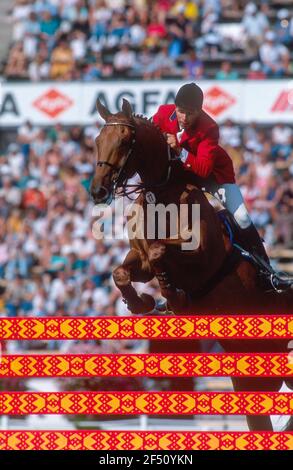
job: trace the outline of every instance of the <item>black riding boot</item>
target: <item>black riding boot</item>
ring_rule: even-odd
[[[250,252],[257,255],[270,266],[270,261],[266,252],[264,245],[256,228],[252,222],[251,225],[247,228],[242,230],[241,234],[243,239],[244,247],[245,248]]]
[[[266,279],[270,281],[276,289],[281,290],[286,290],[293,286],[293,279],[286,278],[281,278],[278,273],[274,272],[262,241],[258,232],[253,223],[247,228],[242,230],[243,247],[253,255],[254,255],[261,265],[263,269],[262,268],[262,273],[265,275]]]

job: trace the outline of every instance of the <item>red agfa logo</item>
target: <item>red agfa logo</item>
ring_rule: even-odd
[[[57,90],[51,88],[49,91],[42,95],[36,100],[33,102],[33,106],[34,106],[42,112],[52,118],[56,117],[67,109],[73,104],[72,100]]]
[[[236,101],[234,97],[219,87],[214,86],[204,93],[204,110],[209,114],[216,116],[220,115],[224,111],[233,105]]]
[[[288,112],[293,111],[293,89],[290,90],[282,91],[273,105],[271,109],[272,112]]]

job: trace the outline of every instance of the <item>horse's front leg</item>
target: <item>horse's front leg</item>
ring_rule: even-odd
[[[182,290],[177,289],[172,283],[169,276],[165,266],[164,259],[166,252],[166,246],[163,242],[156,241],[150,245],[148,253],[149,262],[158,280],[160,288],[162,294],[167,300],[168,309],[172,310],[175,313],[179,313],[186,309],[188,305],[188,301],[186,293]]]
[[[132,281],[143,282],[149,282],[154,276],[150,269],[142,269],[142,261],[138,251],[132,248],[128,253],[122,265],[121,265],[114,269],[113,274],[113,278],[116,286],[121,292],[124,301],[131,312],[135,314],[142,313],[146,313],[154,309],[155,305],[155,300],[148,294],[144,293],[139,296],[137,292],[131,283]]]

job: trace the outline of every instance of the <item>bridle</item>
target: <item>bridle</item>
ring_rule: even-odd
[[[171,165],[170,163],[172,159],[169,145],[167,146],[168,150],[168,166],[167,175],[163,182],[155,184],[147,185],[145,183],[127,184],[127,178],[121,182],[120,179],[127,164],[134,151],[134,147],[136,140],[135,125],[133,124],[121,121],[114,121],[112,122],[104,123],[104,127],[111,126],[124,126],[128,127],[132,129],[132,138],[129,149],[127,153],[124,161],[120,168],[114,167],[116,166],[106,161],[97,161],[97,167],[101,167],[105,165],[110,167],[115,177],[112,181],[112,188],[111,193],[105,188],[103,188],[106,193],[107,197],[111,196],[112,198],[115,197],[118,188],[122,188],[118,195],[123,195],[129,198],[129,194],[136,193],[140,190],[140,193],[145,191],[161,187],[166,185],[169,181],[171,173]],[[135,188],[131,190],[128,188]]]

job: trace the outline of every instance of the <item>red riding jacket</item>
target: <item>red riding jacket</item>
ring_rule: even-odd
[[[179,145],[187,151],[184,160],[185,167],[193,170],[196,174],[202,178],[207,178],[211,175],[213,175],[217,183],[221,184],[228,183],[235,183],[235,177],[232,160],[224,149],[218,144],[219,136],[219,129],[217,123],[208,115],[203,110],[200,114],[195,127],[190,130],[184,130],[180,137],[177,135],[180,131],[176,115],[175,106],[174,104],[160,106],[157,112],[153,117],[153,122],[159,126],[162,132],[166,132],[175,135]]]

